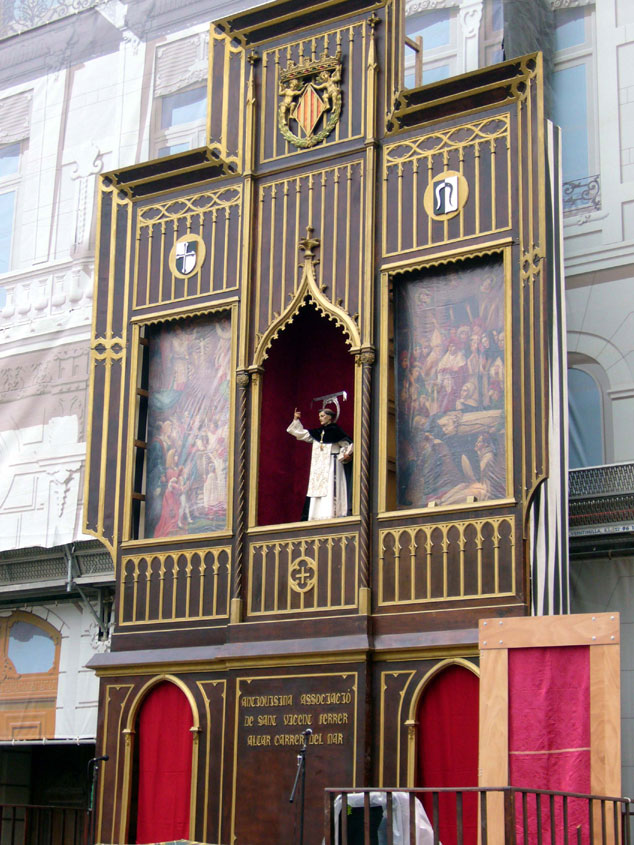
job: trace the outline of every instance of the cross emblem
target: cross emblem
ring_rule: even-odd
[[[290,583],[291,587],[298,592],[306,592],[313,587],[315,580],[315,561],[305,557],[301,557],[292,562],[289,575]]]

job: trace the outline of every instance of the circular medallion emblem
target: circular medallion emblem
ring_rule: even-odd
[[[176,276],[182,278],[188,278],[200,269],[205,259],[206,251],[205,245],[201,237],[198,235],[190,233],[179,238],[175,243],[170,253],[169,260],[170,271]]]
[[[424,194],[423,202],[427,214],[435,220],[444,220],[449,219],[459,214],[466,204],[469,193],[469,186],[463,175],[456,171],[448,170],[435,177],[428,186]]]

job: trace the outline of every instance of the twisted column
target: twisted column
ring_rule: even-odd
[[[231,595],[231,623],[241,622],[242,612],[243,588],[243,575],[245,548],[245,536],[247,497],[247,430],[248,390],[250,383],[250,377],[247,371],[239,371],[236,380],[238,388],[238,446],[236,480],[236,506]]]
[[[357,363],[362,368],[361,391],[361,420],[359,449],[356,450],[360,464],[360,494],[359,505],[360,509],[359,564],[360,612],[369,612],[370,562],[371,556],[370,492],[371,470],[370,454],[371,436],[370,430],[371,410],[372,368],[375,361],[375,352],[373,348],[366,347],[358,354]]]

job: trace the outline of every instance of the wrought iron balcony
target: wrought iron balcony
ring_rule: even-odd
[[[569,524],[571,537],[579,536],[621,533],[634,531],[634,463],[621,463],[615,464],[569,470]]]
[[[0,0],[0,40],[12,36],[99,5],[106,0]]]
[[[325,791],[324,836],[325,845],[376,843],[408,845],[436,845],[448,841],[468,845],[538,845],[556,843],[607,845],[631,843],[632,804],[630,799],[542,790],[501,787],[497,788],[433,789],[329,789]]]
[[[600,175],[595,175],[576,180],[571,180],[563,183],[563,208],[564,212],[581,211],[585,210],[596,211],[601,209],[601,200],[600,179]]]

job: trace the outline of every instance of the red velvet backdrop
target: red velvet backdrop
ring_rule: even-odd
[[[425,692],[419,707],[418,785],[422,787],[470,787],[478,785],[479,684],[477,676],[469,670],[460,666],[450,666],[432,679]],[[439,837],[443,845],[454,845],[457,841],[456,802],[453,794],[441,795],[439,802]],[[477,800],[475,796],[465,795],[463,807],[463,842],[467,845],[477,845]],[[432,821],[432,794],[423,802],[430,821]]]
[[[588,794],[590,790],[590,689],[589,646],[570,646],[543,648],[509,649],[509,763],[510,785],[518,787],[574,792]],[[581,825],[584,843],[588,841],[587,809],[582,802],[571,800],[568,806],[568,835],[571,842],[576,841],[576,827]],[[542,799],[542,840],[550,841],[550,822],[547,800]],[[557,841],[564,841],[562,812],[559,803],[554,821]],[[529,829],[536,836],[535,800],[530,798],[528,810]],[[523,823],[519,801],[517,811],[518,835]]]
[[[285,431],[292,420],[295,407],[302,411],[302,423],[307,428],[317,427],[319,422],[317,415],[321,403],[312,405],[312,397],[347,390],[348,400],[341,403],[341,415],[337,424],[353,438],[354,412],[354,360],[345,341],[344,333],[336,324],[320,315],[313,306],[306,305],[273,343],[264,365],[260,442],[260,462],[258,486],[258,523],[263,525],[293,522],[300,519],[307,488],[310,464],[310,444],[299,442]]]
[[[178,687],[168,682],[163,682],[154,688],[143,702],[138,719],[139,760],[138,769],[138,788],[137,843],[156,843],[189,838],[189,825],[192,747],[192,735],[190,729],[193,723],[191,707],[186,697]]]

